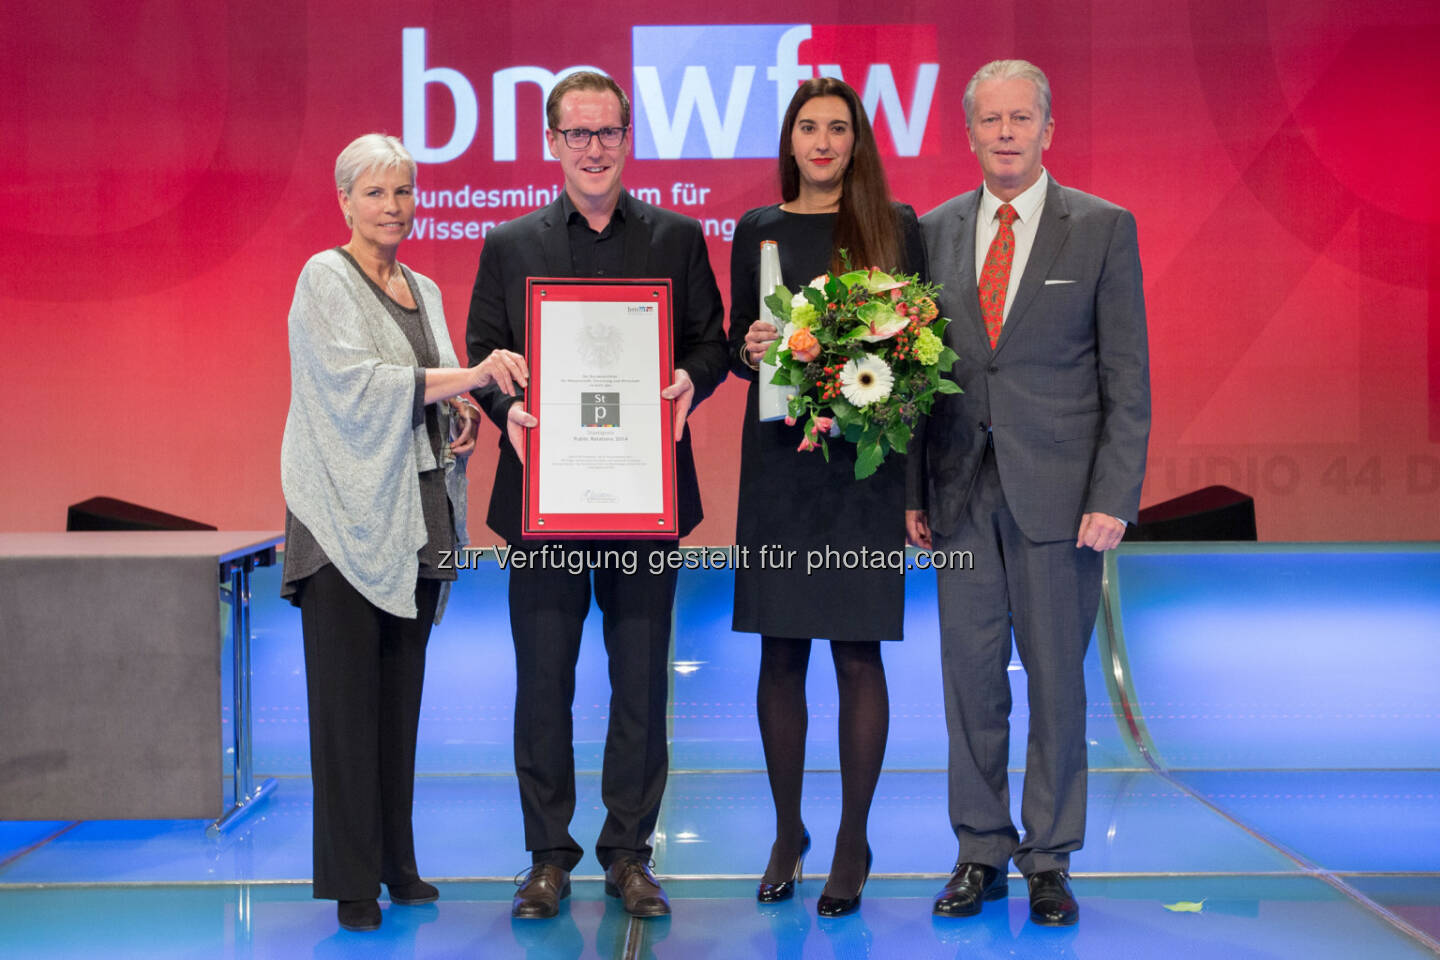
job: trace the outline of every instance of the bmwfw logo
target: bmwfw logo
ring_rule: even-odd
[[[906,157],[939,152],[926,135],[939,72],[935,25],[737,24],[632,27],[632,96],[635,157],[640,159],[729,158],[774,158],[784,112],[797,84],[815,76],[832,76],[849,82],[860,94],[883,154]],[[443,164],[464,156],[486,124],[481,99],[470,79],[456,68],[428,63],[426,28],[402,29],[403,141],[419,163]],[[608,72],[594,65],[576,64],[553,71],[539,66],[515,65],[492,71],[489,104],[491,159],[497,162],[549,158],[545,144],[543,112],[525,123],[524,137],[530,145],[522,148],[517,102],[520,85],[538,86],[542,102],[559,79],[580,69]],[[427,111],[427,87],[443,87],[453,103],[453,125],[448,132],[432,129]]]
[[[784,112],[798,84],[819,74],[845,80],[860,93],[883,153],[907,157],[927,153],[925,135],[939,70],[934,24],[866,25],[771,24],[698,26],[635,26],[632,31],[634,128],[636,157],[657,159],[774,157]],[[902,81],[910,96],[902,98]]]

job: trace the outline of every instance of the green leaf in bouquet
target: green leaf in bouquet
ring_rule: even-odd
[[[862,434],[865,424],[864,417],[859,411],[842,398],[837,398],[831,401],[832,414],[841,433],[847,441],[853,442]]]
[[[865,278],[869,271],[862,269],[860,270],[852,270],[841,275],[838,279],[848,288],[852,288],[857,284],[863,283]]]
[[[807,285],[802,291],[807,301],[819,311],[823,315],[828,309],[828,302],[823,291]]]
[[[891,448],[898,453],[905,453],[911,434],[911,428],[901,420],[897,418],[887,426],[885,434]]]
[[[945,378],[941,378],[936,391],[941,394],[959,394],[963,393],[962,388],[952,380]]]
[[[771,342],[762,358],[764,362],[774,365],[778,365],[779,361],[778,355],[782,345],[782,340],[778,338]]]
[[[775,291],[765,297],[764,302],[774,316],[782,325],[790,320],[792,295],[783,285],[777,285]]]
[[[937,361],[937,369],[942,372],[948,372],[959,358],[954,350],[947,346],[942,349]]]
[[[856,479],[864,479],[874,474],[884,459],[884,452],[877,441],[862,439],[857,445],[857,454],[854,474]]]
[[[783,365],[778,365],[770,383],[781,386],[790,386],[792,382],[792,372]]]

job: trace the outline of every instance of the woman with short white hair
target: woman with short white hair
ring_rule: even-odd
[[[304,640],[314,806],[314,897],[337,900],[339,924],[349,930],[374,930],[380,926],[379,885],[386,884],[392,904],[430,903],[439,892],[418,876],[411,824],[415,754],[426,646],[432,624],[439,620],[455,567],[445,559],[466,544],[464,468],[475,441],[478,413],[463,394],[495,383],[510,394],[526,384],[528,373],[523,356],[498,349],[472,368],[461,367],[453,350],[437,285],[398,262],[397,250],[414,225],[416,163],[397,138],[367,133],[343,149],[334,167],[338,201],[351,235],[347,243],[312,256],[300,274],[289,315],[292,392],[281,453],[282,486],[287,506],[283,594],[300,607]]]

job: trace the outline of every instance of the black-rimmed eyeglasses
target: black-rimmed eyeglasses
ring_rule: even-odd
[[[563,135],[566,145],[572,149],[583,149],[589,146],[593,137],[598,137],[604,147],[611,148],[619,146],[623,141],[627,128],[620,126],[611,126],[594,130],[583,128],[573,128],[556,131]]]

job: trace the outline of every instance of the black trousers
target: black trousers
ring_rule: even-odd
[[[633,549],[638,569],[628,574],[612,562],[592,563],[589,569],[511,567],[509,601],[517,674],[514,746],[526,841],[534,863],[549,863],[571,871],[584,853],[569,829],[576,802],[572,707],[582,626],[590,606],[592,578],[595,598],[602,613],[611,695],[601,788],[607,815],[595,848],[602,867],[622,858],[650,859],[650,837],[657,821],[668,769],[666,726],[669,656],[676,571],[649,573],[648,558],[651,550],[668,550],[674,545],[649,541],[590,542],[555,544],[554,549],[588,551],[594,559],[603,551],[611,560]],[[520,544],[515,550],[538,551],[536,544]]]
[[[302,582],[299,593],[305,654],[313,790],[313,896],[321,899],[356,900],[377,898],[380,883],[401,884],[417,879],[412,824],[415,753],[427,645],[439,592],[439,581],[419,579],[416,591],[417,619],[403,619],[381,611],[357,592],[330,563]]]

